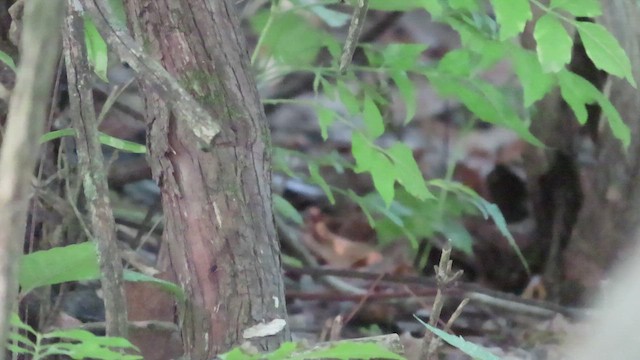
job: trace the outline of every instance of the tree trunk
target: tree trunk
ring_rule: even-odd
[[[232,0],[178,0],[162,2],[151,0],[132,0],[126,2],[128,17],[136,38],[204,107],[222,127],[208,153],[200,149],[194,135],[181,119],[175,117],[163,99],[155,94],[152,87],[143,83],[149,132],[148,145],[153,176],[162,187],[162,201],[166,222],[164,236],[168,244],[172,268],[185,291],[188,301],[182,317],[183,338],[186,355],[193,359],[207,359],[247,340],[244,331],[261,323],[284,324],[286,317],[280,259],[271,205],[270,138],[268,127],[248,61],[246,46]],[[276,330],[251,339],[262,350],[272,349],[289,336],[288,329],[276,326]]]
[[[620,141],[613,136],[607,124],[601,124],[597,142],[595,164],[584,175],[585,202],[571,240],[573,249],[584,254],[588,260],[596,262],[601,267],[608,267],[636,238],[635,232],[640,221],[640,136],[640,99],[637,91],[625,80],[611,77],[609,98],[631,130],[631,143],[628,149],[623,149]],[[636,0],[602,1],[604,13],[601,22],[617,38],[629,57],[636,82],[640,84],[640,25],[637,21],[640,11]],[[585,279],[589,274],[581,274]]]
[[[587,79],[606,93],[631,130],[631,144],[628,150],[624,150],[620,141],[614,137],[599,108],[594,105],[588,107],[589,117],[585,126],[581,129],[573,114],[557,92],[546,97],[540,104],[539,111],[532,124],[532,132],[548,145],[548,149],[529,148],[526,161],[531,195],[534,201],[543,256],[548,258],[544,276],[552,285],[551,293],[565,302],[580,301],[581,289],[597,287],[602,276],[602,270],[607,268],[634,238],[637,225],[640,220],[640,184],[638,180],[640,165],[640,99],[637,91],[626,81],[609,75],[609,80],[590,62],[577,37],[570,69]],[[640,13],[636,0],[602,1],[604,14],[596,20],[608,28],[621,44],[631,60],[636,82],[640,82],[640,46],[638,42],[640,27],[636,20]],[[594,149],[591,154],[580,146],[591,140]],[[594,156],[590,161],[578,162],[578,157]],[[558,285],[561,279],[569,280],[563,290]],[[533,48],[534,42],[530,37],[523,45]],[[563,260],[562,250],[568,246]]]

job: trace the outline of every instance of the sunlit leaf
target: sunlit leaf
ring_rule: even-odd
[[[473,69],[471,62],[471,51],[463,48],[464,49],[457,49],[450,51],[439,61],[438,66],[438,71],[444,72],[448,74],[460,76],[470,76]]]
[[[403,122],[406,125],[412,120],[415,115],[417,107],[415,86],[413,82],[408,77],[406,72],[402,71],[392,71],[390,74],[399,91],[405,106],[405,112],[406,110],[405,118]]]
[[[103,133],[99,133],[99,140],[102,144],[116,149],[121,151],[140,154],[146,154],[146,146],[133,142],[117,138]],[[56,130],[46,133],[40,137],[40,143],[42,143],[66,136],[75,136],[75,129],[71,128],[66,128],[64,129]]]
[[[528,0],[491,0],[496,16],[497,21],[500,26],[500,39],[505,40],[518,35],[523,31],[527,22],[532,19],[532,14],[530,5]]]
[[[117,138],[103,133],[99,133],[99,140],[101,144],[109,146],[118,150],[131,153],[144,154],[146,153],[146,146],[133,142]]]
[[[561,70],[570,62],[572,50],[573,42],[566,30],[556,17],[550,14],[546,14],[539,19],[536,23],[534,31],[534,37],[536,41],[538,57],[544,70],[548,72],[557,72]]]
[[[368,136],[374,139],[378,137],[384,133],[384,121],[380,112],[377,106],[373,100],[369,95],[366,95],[364,100],[363,113],[363,119],[366,126]]]
[[[83,243],[53,248],[49,250],[43,250],[34,252],[21,257],[19,277],[19,282],[23,292],[28,292],[40,286],[51,285],[72,281],[87,280],[98,279],[100,272],[95,243],[91,242],[85,242]]]
[[[613,75],[627,79],[635,88],[636,84],[631,69],[631,63],[625,52],[616,39],[606,28],[599,24],[588,22],[578,22],[576,27],[579,33],[587,54],[597,68],[601,69]]]
[[[94,71],[103,81],[108,82],[107,74],[108,62],[108,51],[106,43],[98,31],[95,25],[89,16],[84,16],[84,30],[87,53],[89,63]]]
[[[530,51],[520,49],[512,52],[512,59],[516,74],[522,86],[524,95],[524,106],[528,107],[540,100],[551,90],[555,82],[554,77],[550,74],[544,72],[535,54]]]
[[[572,110],[580,124],[585,124],[587,120],[588,116],[586,105],[594,103],[596,101],[593,90],[594,88],[592,84],[587,80],[575,74],[565,70],[558,74],[558,79],[562,97]]]
[[[461,10],[465,10],[469,12],[473,12],[481,10],[480,9],[480,5],[477,0],[448,0],[448,4],[452,9],[460,11]]]
[[[414,158],[412,150],[405,144],[400,142],[397,142],[390,148],[387,151],[388,156],[392,158],[396,176],[399,183],[411,194],[419,199],[435,198],[429,191],[426,186],[424,178]]]
[[[369,164],[369,171],[373,180],[374,186],[384,201],[387,206],[389,206],[393,200],[395,191],[394,186],[396,179],[394,170],[395,170],[394,164],[382,153],[378,151],[373,151],[373,160],[371,164]]]
[[[427,7],[433,11],[438,9],[441,11],[442,9],[437,0],[404,0],[400,1],[378,0],[369,0],[369,8],[374,10],[395,11],[405,11],[419,8],[423,7]]]
[[[421,44],[390,43],[382,51],[382,53],[385,65],[393,69],[402,70],[408,70],[413,68],[419,60],[423,52],[427,49],[427,45]]]
[[[264,35],[261,49],[265,51],[280,63],[297,66],[312,64],[321,49],[337,43],[336,39],[323,29],[316,27],[298,12],[279,12],[272,15],[274,19]],[[259,13],[251,18],[251,24],[253,28],[257,33],[261,33],[265,26],[270,15],[268,10]]]
[[[505,93],[501,91],[493,85],[479,79],[471,79],[464,77],[449,76],[438,72],[430,72],[426,74],[433,86],[440,95],[446,97],[452,97],[458,99],[466,107],[478,117],[484,121],[504,126],[514,131],[524,140],[534,145],[543,147],[544,145],[529,131],[528,126],[518,115],[514,105],[510,103]]]
[[[405,358],[390,351],[376,343],[346,341],[342,341],[337,343],[329,348],[312,351],[306,353],[302,356],[291,358],[296,360],[311,359],[385,359],[406,360]]]
[[[554,10],[559,8],[567,11],[575,17],[596,17],[602,15],[602,11],[600,3],[600,0],[551,0],[550,4],[550,8]]]
[[[0,51],[0,61],[4,62],[7,66],[8,66],[14,71],[16,70],[16,66],[14,61],[13,58],[3,51]]]

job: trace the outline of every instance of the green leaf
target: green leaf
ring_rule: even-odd
[[[75,136],[75,129],[69,128],[59,130],[51,131],[42,135],[40,138],[40,144],[59,138],[66,136]]]
[[[79,244],[71,245],[63,247],[58,247],[48,250],[37,251],[22,257],[20,262],[19,283],[24,294],[40,286],[51,285],[72,281],[89,280],[98,279],[100,272],[98,261],[96,247],[92,241]]]
[[[367,129],[367,134],[370,138],[374,139],[378,137],[384,133],[384,121],[380,112],[377,106],[368,94],[365,95],[363,112],[363,119]]]
[[[369,165],[369,171],[373,180],[374,186],[384,201],[387,206],[389,206],[393,200],[395,191],[394,186],[396,178],[394,172],[395,168],[394,166],[386,155],[378,151],[374,151],[372,156],[373,160]]]
[[[99,33],[95,25],[89,16],[84,16],[84,28],[85,40],[87,51],[88,60],[95,73],[105,82],[109,82],[107,77],[108,59],[108,53],[107,44]]]
[[[103,133],[99,133],[99,139],[100,143],[104,145],[109,146],[118,150],[131,153],[144,154],[146,153],[146,146],[133,142],[117,138]]]
[[[331,204],[334,205],[335,203],[335,199],[333,194],[329,185],[325,180],[320,174],[318,165],[314,163],[309,163],[308,168],[311,180],[316,184],[322,188]]]
[[[29,325],[23,322],[20,318],[16,313],[12,313],[11,316],[10,322],[11,326],[21,331],[24,331],[29,333],[33,335],[37,335],[39,333]],[[27,343],[28,344],[34,344],[29,339]]]
[[[116,360],[143,359],[138,355],[123,354],[119,351],[126,349],[139,351],[139,349],[123,338],[115,337],[97,336],[85,330],[79,329],[67,329],[54,331],[43,335],[44,339],[56,339],[56,338],[75,341],[74,343],[69,343],[57,342],[43,346],[44,352],[43,356],[49,356],[59,354],[68,356],[74,359],[94,358],[95,359]]]
[[[443,9],[440,0],[419,0],[419,1],[421,5],[431,16],[431,17],[435,19],[441,16],[443,12]],[[388,4],[392,2],[387,0]]]
[[[480,7],[477,0],[449,0],[448,5],[453,9],[458,11],[463,10],[470,12],[475,12],[480,10]]]
[[[352,90],[342,81],[338,81],[336,85],[337,87],[339,97],[345,107],[350,114],[353,115],[360,113],[360,106],[361,106],[360,102],[354,94]]]
[[[593,90],[595,87],[587,80],[567,70],[564,70],[558,74],[558,79],[562,97],[572,110],[574,113],[579,123],[583,125],[586,123],[588,116],[586,105],[594,103],[596,101]]]
[[[424,322],[415,315],[413,316],[428,329],[449,344],[475,359],[484,360],[500,360],[500,358],[496,356],[483,347],[465,340],[460,336],[455,336],[447,333]]]
[[[442,10],[437,0],[404,0],[400,1],[378,0],[369,0],[369,8],[374,10],[395,11],[406,11],[415,9],[423,7],[428,7],[434,10],[438,9]]]
[[[302,217],[295,207],[294,207],[285,199],[281,195],[274,194],[273,198],[275,210],[280,214],[286,218],[291,220],[297,224],[302,225],[303,221]]]
[[[0,51],[0,61],[2,61],[3,62],[15,72],[16,70],[16,66],[14,61],[13,58],[3,51]]]
[[[402,71],[391,71],[390,75],[397,87],[404,102],[406,111],[405,118],[403,122],[406,126],[414,117],[416,112],[417,107],[416,98],[416,93],[414,84],[408,77],[406,72]]]
[[[507,239],[510,245],[516,253],[527,273],[531,273],[530,272],[529,266],[525,258],[512,235],[509,230],[505,219],[504,218],[497,205],[491,203],[478,196],[476,199],[477,203],[481,204],[483,212],[486,212],[493,221],[502,235]]]
[[[146,146],[133,142],[113,137],[103,133],[99,133],[99,141],[104,145],[126,152],[142,154],[146,154]],[[42,143],[66,136],[75,136],[76,134],[75,129],[71,128],[64,128],[66,129],[57,130],[46,133],[40,137],[40,143]]]
[[[493,85],[478,79],[471,79],[463,77],[450,76],[437,72],[432,72],[426,74],[437,92],[444,97],[452,97],[457,99],[461,102],[480,119],[492,123],[504,126],[514,131],[524,140],[534,145],[544,147],[542,143],[531,134],[526,123],[519,117],[514,107],[507,98],[504,93],[499,90]]]
[[[622,119],[619,113],[608,98],[590,82],[578,75],[566,70],[558,74],[558,78],[562,96],[574,113],[578,121],[582,124],[586,123],[588,116],[586,105],[596,103],[600,106],[606,118],[614,136],[620,140],[626,148],[629,146],[631,139],[631,133],[629,128]]]
[[[424,178],[414,158],[412,150],[405,144],[397,141],[391,148],[387,150],[387,155],[393,160],[395,173],[398,181],[408,192],[417,198],[423,200],[430,198],[435,198],[429,191],[426,186]]]
[[[497,21],[500,26],[500,40],[506,40],[520,34],[524,29],[527,22],[532,19],[532,14],[530,5],[528,0],[491,0],[491,2],[495,12]]]
[[[272,360],[287,359],[292,353],[298,349],[298,345],[293,342],[286,342],[281,344],[279,348],[266,356],[266,360]]]
[[[324,30],[313,26],[303,14],[290,11],[284,12],[280,12],[270,15],[268,11],[264,11],[251,18],[251,24],[254,31],[261,33],[265,26],[269,17],[273,15],[273,20],[263,37],[262,49],[264,49],[279,62],[287,65],[302,66],[313,64],[320,50],[324,47],[330,47],[338,42],[333,37]]]
[[[550,4],[550,8],[555,10],[559,8],[567,11],[575,17],[596,17],[602,15],[602,10],[600,4],[600,0],[551,0]]]
[[[386,46],[382,51],[382,55],[384,60],[383,65],[396,70],[408,70],[413,69],[423,53],[427,48],[427,46],[423,44],[415,44],[393,43]]]
[[[377,148],[372,146],[371,142],[360,133],[354,133],[352,137],[352,154],[356,162],[356,166],[354,169],[355,173],[369,172],[373,180],[374,186],[388,207],[393,200],[395,189],[394,190],[395,179],[395,167],[391,160]]]
[[[479,195],[472,189],[460,183],[445,181],[441,179],[434,179],[429,181],[430,185],[435,186],[447,191],[450,191],[463,196],[474,206],[480,211],[485,219],[491,218],[500,232],[507,240],[516,253],[528,274],[530,272],[529,267],[523,255],[508,228],[506,221],[497,206],[487,201]]]
[[[356,166],[353,170],[357,173],[361,173],[369,169],[369,164],[373,162],[373,156],[374,150],[371,146],[369,141],[360,133],[355,132],[352,136],[352,154],[356,162]]]
[[[598,96],[596,98],[597,102],[601,107],[604,114],[607,117],[610,128],[611,127],[613,135],[620,140],[625,148],[629,147],[631,139],[631,131],[624,121],[622,119],[619,113],[607,97],[603,94],[599,92]]]
[[[290,360],[317,359],[325,359],[329,358],[334,359],[383,359],[406,360],[404,357],[392,352],[377,344],[373,343],[348,341],[349,340],[339,342],[327,349],[322,349],[305,353],[301,356],[295,356]]]
[[[559,22],[557,18],[550,14],[546,14],[537,21],[534,31],[534,36],[537,46],[538,57],[543,69],[548,72],[558,72],[564,68],[570,61],[571,57],[573,42],[563,25]]]
[[[529,107],[544,97],[552,88],[555,82],[554,77],[543,70],[536,56],[533,52],[522,49],[515,49],[512,53],[512,59],[516,74],[518,77],[522,86],[524,95],[524,106]]]
[[[628,79],[626,80],[636,88],[636,84],[631,69],[631,63],[625,52],[612,34],[608,32],[606,28],[599,24],[588,22],[577,22],[576,27],[579,33],[587,54],[596,67],[618,77]]]
[[[438,66],[438,71],[453,75],[464,77],[470,77],[472,72],[473,68],[471,60],[471,50],[462,48],[450,51],[439,61]]]

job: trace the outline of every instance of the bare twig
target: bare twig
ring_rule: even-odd
[[[436,327],[440,317],[442,308],[444,304],[444,291],[463,274],[461,270],[454,273],[452,270],[452,262],[450,256],[452,250],[451,246],[448,242],[442,251],[439,265],[435,266],[436,280],[438,288],[429,319],[429,325]],[[428,359],[437,359],[437,352],[440,341],[432,332],[427,331],[423,339],[421,354],[421,358]]]
[[[362,296],[362,297],[358,304],[354,307],[350,313],[346,318],[344,322],[345,324],[350,322],[357,313],[374,292],[375,289],[379,283],[381,278],[385,275],[382,272],[379,277],[372,283],[368,290],[366,294]]]
[[[447,322],[447,323],[444,328],[444,331],[449,331],[453,325],[453,324],[459,317],[461,315],[464,308],[469,302],[470,300],[466,297],[458,306]]]
[[[571,318],[582,318],[586,315],[583,310],[563,306],[550,302],[523,298],[517,295],[488,289],[476,284],[470,283],[458,282],[444,292],[448,295],[460,298],[468,297],[475,302],[508,311],[537,317],[550,318],[557,314],[561,314]],[[314,277],[341,277],[374,280],[381,276],[377,273],[350,270],[311,268],[293,268],[285,265],[286,272],[294,274],[307,274]],[[404,276],[387,274],[382,277],[381,282],[389,283],[410,284],[431,287],[436,287],[436,283],[431,277],[417,276]]]
[[[339,68],[340,72],[344,73],[351,62],[360,37],[360,35],[364,26],[369,4],[369,0],[357,0],[357,4],[355,4],[346,40],[344,46],[340,61],[340,66]]]
[[[16,84],[10,101],[6,132],[3,141],[0,162],[2,173],[0,180],[0,244],[0,350],[0,360],[5,358],[5,348],[9,327],[9,316],[14,307],[18,289],[17,284],[17,267],[25,235],[26,213],[31,190],[32,177],[38,153],[36,141],[41,135],[44,124],[60,48],[60,33],[58,29],[61,23],[65,2],[61,0],[31,0],[26,3],[24,13],[24,26],[21,38],[21,59],[16,78]]]
[[[143,321],[132,321],[127,323],[128,328],[132,330],[141,330],[143,329],[157,331],[164,331],[177,333],[181,332],[179,328],[175,323],[166,321],[145,320]],[[93,322],[83,324],[79,328],[90,331],[104,331],[106,327],[106,322]]]
[[[104,161],[98,134],[98,126],[92,97],[91,72],[87,59],[87,54],[84,42],[83,20],[80,13],[70,1],[64,43],[71,110],[71,115],[76,132],[76,142],[80,172],[90,214],[91,229],[94,239],[97,243],[100,254],[101,279],[105,308],[107,335],[126,337],[127,331],[127,313],[123,287],[122,262],[117,245],[113,215],[108,195],[108,188],[104,165]]]

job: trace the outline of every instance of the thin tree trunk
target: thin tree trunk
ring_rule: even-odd
[[[98,123],[95,112],[92,89],[92,73],[89,66],[84,41],[84,30],[82,16],[73,1],[69,1],[69,9],[67,17],[64,41],[71,115],[76,133],[76,142],[80,173],[82,177],[83,188],[90,214],[91,232],[94,238],[89,240],[97,243],[100,254],[101,281],[105,306],[106,330],[108,336],[127,337],[127,311],[124,292],[122,260],[119,253],[112,209],[108,195],[109,191],[104,167],[104,160],[98,134]]]
[[[126,2],[128,17],[137,38],[198,101],[222,127],[209,152],[202,151],[186,123],[172,114],[164,99],[154,94],[153,87],[143,80],[149,130],[148,145],[153,176],[162,186],[162,199],[166,223],[164,236],[168,243],[172,266],[189,299],[182,321],[185,352],[192,359],[207,359],[247,340],[254,340],[260,349],[272,349],[289,336],[287,328],[282,327],[286,319],[280,259],[271,205],[270,136],[253,77],[247,59],[246,46],[232,1],[182,0],[163,2],[152,0],[132,0]],[[274,325],[271,330],[251,339],[245,331],[262,323]]]
[[[5,358],[5,346],[8,334],[10,314],[13,310],[17,296],[17,270],[25,235],[26,215],[31,189],[31,185],[38,152],[38,140],[42,133],[60,49],[60,27],[62,23],[65,0],[29,0],[25,6],[24,27],[21,40],[21,62],[17,72],[17,80],[10,102],[7,126],[3,139],[0,167],[2,171],[0,178],[0,243],[0,360]]]

